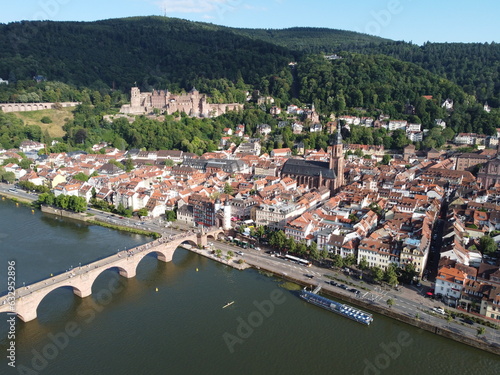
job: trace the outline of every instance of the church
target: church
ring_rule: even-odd
[[[303,184],[311,188],[328,187],[332,195],[337,192],[344,183],[344,162],[342,138],[339,130],[332,144],[330,158],[329,162],[311,161],[303,159],[288,159],[285,163],[281,171],[281,178],[289,177],[296,179],[298,184]]]

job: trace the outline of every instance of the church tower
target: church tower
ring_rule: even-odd
[[[341,133],[339,125],[335,139],[332,143],[332,149],[331,151],[329,168],[335,172],[336,178],[334,183],[333,190],[337,190],[344,185],[344,163],[343,146]]]

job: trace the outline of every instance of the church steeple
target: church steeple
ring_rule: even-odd
[[[337,127],[337,133],[332,143],[332,147],[331,151],[329,167],[334,170],[336,177],[334,187],[334,191],[341,187],[344,183],[344,164],[343,145],[341,132],[339,124]]]

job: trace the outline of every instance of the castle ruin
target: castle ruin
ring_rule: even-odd
[[[123,105],[121,109],[121,113],[132,114],[147,114],[153,112],[153,109],[159,109],[162,113],[170,115],[176,112],[183,112],[192,117],[216,117],[232,110],[242,110],[244,105],[239,103],[219,104],[212,104],[207,102],[207,95],[198,93],[200,92],[194,88],[185,94],[174,94],[166,90],[155,90],[152,92],[141,92],[138,87],[131,87],[131,101],[130,105]]]

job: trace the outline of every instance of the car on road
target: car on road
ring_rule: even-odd
[[[341,289],[348,290],[348,287],[346,285],[342,284],[341,284],[339,285],[338,285]]]
[[[473,325],[474,323],[474,321],[472,319],[468,318],[464,318],[462,321],[467,324]]]
[[[360,291],[354,288],[350,288],[352,289],[349,289],[349,291],[357,295],[360,294]]]
[[[435,307],[431,309],[433,310],[432,311],[438,314],[445,315],[446,315],[446,313],[444,309],[436,307]]]
[[[314,275],[308,274],[304,274],[304,276],[311,279],[314,278]]]
[[[244,255],[244,253],[240,251],[237,251],[236,254],[242,256]]]
[[[255,250],[259,251],[262,249],[259,247],[255,247]]]

